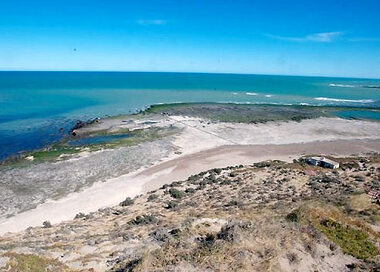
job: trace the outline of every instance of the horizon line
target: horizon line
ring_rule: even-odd
[[[74,73],[162,73],[185,74],[214,74],[219,75],[217,74],[224,75],[248,75],[273,76],[296,77],[329,78],[363,79],[376,80],[380,80],[380,77],[377,78],[352,76],[340,76],[318,75],[310,75],[288,74],[275,74],[255,73],[221,72],[210,72],[188,71],[161,71],[127,70],[0,70],[0,74],[2,72],[43,72],[60,73],[58,72],[67,73],[71,72]]]

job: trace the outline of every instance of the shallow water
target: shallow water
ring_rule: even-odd
[[[67,144],[70,146],[80,146],[89,145],[100,144],[114,141],[131,137],[133,135],[127,134],[118,134],[114,135],[104,135],[100,136],[86,137],[68,141]]]
[[[380,88],[368,88],[363,86],[380,86],[380,80],[360,79],[281,76],[224,74],[159,73],[73,72],[0,72],[0,160],[20,151],[40,148],[52,142],[59,140],[64,134],[58,131],[63,127],[65,135],[77,119],[86,120],[91,118],[135,112],[152,104],[176,102],[213,102],[258,103],[353,106],[379,108],[380,94]],[[379,119],[379,114],[365,114],[364,118],[372,118]],[[355,111],[350,113],[350,117],[355,117],[361,118],[362,114]]]
[[[350,119],[373,119],[380,120],[380,111],[374,110],[359,110],[361,111],[353,110],[344,110],[336,112],[336,114],[338,117]]]

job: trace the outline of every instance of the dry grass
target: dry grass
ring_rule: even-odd
[[[82,264],[83,269],[98,271],[173,271],[309,271],[347,270],[346,265],[354,264],[364,268],[360,271],[372,270],[372,263],[378,262],[379,233],[375,230],[380,226],[375,216],[365,216],[360,212],[367,211],[376,215],[377,205],[368,202],[368,195],[353,193],[365,190],[378,175],[374,170],[370,178],[364,175],[364,181],[356,181],[350,177],[365,172],[357,169],[335,172],[294,162],[290,164],[269,161],[248,167],[234,167],[210,170],[173,185],[167,185],[151,194],[136,197],[131,205],[105,209],[48,229],[36,228],[24,233],[4,238],[0,243],[0,249],[16,251],[27,248],[30,252],[41,255],[42,260],[50,260],[53,252],[62,252],[68,266]],[[96,253],[81,251],[85,245],[96,249]],[[168,201],[175,201],[178,205],[167,210]],[[356,164],[361,167],[362,163],[352,158],[346,162]],[[305,170],[312,170],[317,176],[308,176]]]

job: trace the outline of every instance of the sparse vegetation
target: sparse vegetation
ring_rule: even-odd
[[[81,212],[77,214],[76,215],[74,218],[75,219],[87,218],[86,214],[85,214]]]
[[[157,218],[154,215],[148,214],[144,215],[140,215],[138,216],[134,219],[129,222],[130,224],[135,225],[143,225],[155,223],[157,222]]]
[[[292,213],[287,214],[286,219],[291,222],[299,222],[300,220],[300,212],[298,209],[291,212]]]
[[[222,266],[225,271],[267,271],[271,269],[282,271],[304,271],[305,260],[319,270],[344,271],[348,269],[355,271],[378,271],[378,244],[379,234],[375,231],[379,224],[380,217],[378,206],[372,202],[367,192],[379,187],[377,168],[380,162],[373,163],[365,161],[366,167],[356,159],[346,159],[345,163],[359,164],[357,169],[333,172],[327,168],[314,171],[312,167],[297,160],[289,164],[277,161],[269,161],[246,167],[230,167],[205,171],[193,176],[186,181],[167,185],[146,195],[137,196],[132,204],[128,198],[128,209],[116,208],[106,208],[87,215],[79,213],[76,218],[90,218],[90,220],[76,220],[46,229],[30,229],[22,235],[6,236],[0,242],[2,252],[9,252],[27,248],[31,252],[47,257],[60,251],[67,265],[74,267],[91,264],[107,265],[108,271],[218,271]],[[356,174],[363,177],[364,181],[355,181]],[[96,250],[96,254],[90,253],[86,247]],[[362,174],[366,171],[371,171],[371,177]],[[56,267],[55,271],[69,271]]]
[[[156,194],[150,194],[147,199],[149,201],[153,201],[157,199],[158,197],[158,195]]]
[[[173,209],[177,207],[178,206],[178,202],[174,201],[169,201],[167,204],[166,208],[169,209]]]
[[[176,199],[180,199],[184,197],[184,193],[181,191],[177,189],[173,188],[172,187],[169,191],[171,197],[175,198]]]
[[[44,221],[42,225],[43,225],[44,228],[51,228],[52,226],[50,222],[51,221]]]
[[[287,257],[289,261],[289,263],[290,263],[292,264],[297,262],[298,259],[296,254],[294,253],[289,253],[288,255],[287,253]]]
[[[193,188],[189,188],[191,187],[187,188],[186,187],[185,193],[190,194],[196,193],[194,192],[197,191]]]
[[[120,203],[120,206],[130,206],[134,204],[134,200],[129,197],[128,196],[125,200]]]

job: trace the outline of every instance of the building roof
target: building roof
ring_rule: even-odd
[[[328,159],[324,157],[311,157],[311,159],[318,161],[322,161],[329,164],[338,166],[339,164],[339,163],[332,160]]]

